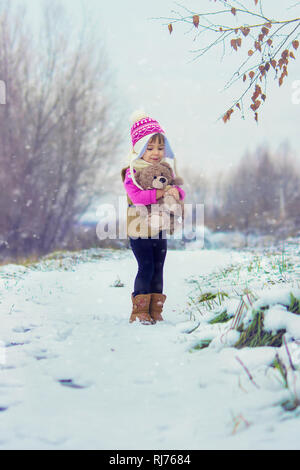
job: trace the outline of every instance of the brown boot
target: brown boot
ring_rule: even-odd
[[[165,300],[166,300],[166,295],[159,293],[152,293],[151,295],[151,299],[149,312],[151,317],[154,321],[154,322],[159,321],[163,321],[163,318],[161,314]]]
[[[135,296],[131,295],[133,306],[132,312],[129,321],[131,323],[137,320],[146,325],[155,323],[149,314],[149,306],[151,298],[151,294],[141,294]]]

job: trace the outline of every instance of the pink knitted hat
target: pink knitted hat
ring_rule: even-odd
[[[150,117],[144,117],[136,115],[137,117],[133,116],[133,120],[137,119],[133,124],[131,128],[131,136],[133,148],[135,148],[136,143],[140,140],[147,136],[153,135],[157,133],[164,134],[164,131],[156,120]]]

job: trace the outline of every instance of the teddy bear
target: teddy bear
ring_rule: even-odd
[[[147,219],[147,223],[151,228],[151,232],[153,235],[157,233],[161,230],[166,230],[168,234],[173,234],[179,224],[183,222],[184,208],[184,204],[182,200],[177,201],[172,195],[166,192],[164,196],[159,199],[156,204],[146,206],[148,212]],[[176,185],[179,186],[183,184],[182,178],[178,177],[173,177],[173,172],[171,166],[166,162],[161,162],[139,170],[135,174],[135,180],[144,190],[153,189],[163,189],[167,191]]]

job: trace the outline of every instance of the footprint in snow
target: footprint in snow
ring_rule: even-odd
[[[26,333],[32,330],[31,329],[31,328],[20,327],[16,327],[12,329],[14,330],[13,331],[17,333]]]
[[[72,379],[62,379],[58,381],[60,384],[66,387],[78,389],[82,389],[87,388],[87,386],[81,385],[74,383]]]
[[[11,343],[7,343],[6,345],[7,349],[9,347],[19,346],[23,346],[25,344],[29,344],[29,342],[19,342],[21,343],[17,342],[9,342]]]

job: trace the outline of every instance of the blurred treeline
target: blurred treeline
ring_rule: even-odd
[[[277,151],[272,153],[267,147],[260,147],[252,154],[246,154],[236,166],[232,166],[224,173],[216,171],[215,175],[209,177],[199,174],[191,169],[184,169],[183,174],[185,181],[185,187],[189,201],[198,204],[204,203],[205,211],[205,225],[213,231],[240,231],[245,234],[270,235],[278,239],[296,235],[300,233],[300,178],[299,157],[290,150],[288,144],[283,144]]]
[[[98,240],[96,232],[97,223],[85,224],[78,222],[81,216],[104,195],[113,194],[126,195],[120,179],[120,162],[114,160],[123,137],[120,133],[120,106],[113,97],[110,69],[103,47],[94,33],[97,29],[89,17],[80,31],[76,30],[58,1],[41,0],[43,16],[39,29],[35,30],[25,8],[9,0],[0,0],[0,79],[6,88],[5,104],[0,104],[0,262],[31,256],[37,256],[61,249],[80,249],[95,246],[125,246],[124,240]],[[208,177],[192,168],[183,168],[181,174],[185,180],[186,203],[205,204],[204,224],[214,231],[240,231],[246,234],[271,234],[278,238],[297,235],[300,229],[300,182],[299,159],[285,145],[273,154],[266,148],[258,148],[256,152],[244,156],[239,164],[222,173],[218,171]]]
[[[0,100],[0,260],[50,252],[51,250],[73,246],[75,222],[95,200],[110,187],[109,171],[121,138],[119,131],[118,119],[112,96],[109,66],[103,47],[95,33],[98,25],[93,25],[90,18],[86,17],[81,28],[76,28],[58,1],[41,0],[41,18],[39,26],[29,17],[26,6],[7,0],[0,0],[0,81],[5,84],[5,104]]]

